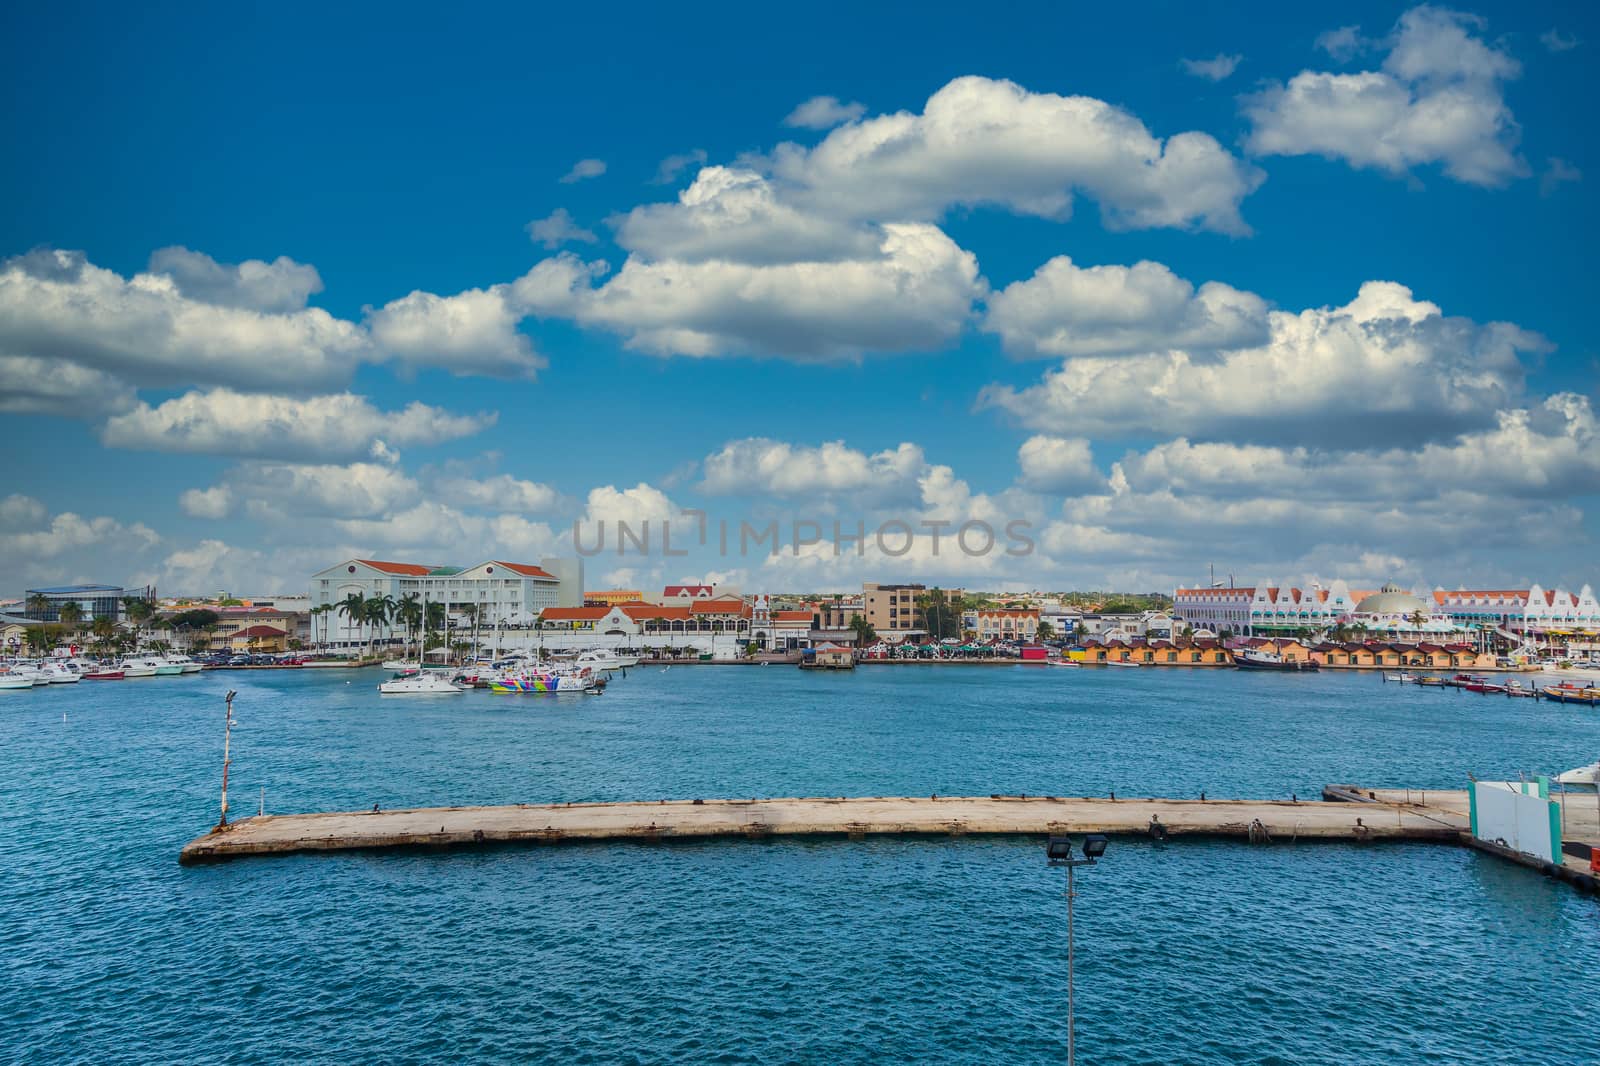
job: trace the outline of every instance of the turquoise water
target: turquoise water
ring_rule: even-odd
[[[1058,1062],[1064,1057],[1064,905],[1060,872],[1044,868],[1039,842],[1017,839],[738,842],[287,858],[182,870],[176,851],[215,818],[224,690],[237,688],[233,809],[278,811],[456,803],[734,796],[980,793],[1314,796],[1326,781],[1458,788],[1466,778],[1556,770],[1592,760],[1600,749],[1600,716],[1585,708],[1386,686],[1370,675],[885,667],[817,677],[791,668],[635,670],[601,698],[465,697],[379,701],[373,672],[238,672],[0,694],[0,1050],[7,1061],[111,1061]],[[1082,1063],[1595,1062],[1600,906],[1563,885],[1460,848],[1114,842],[1107,859],[1079,879],[1078,1046]]]

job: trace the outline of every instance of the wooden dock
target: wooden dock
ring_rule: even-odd
[[[179,862],[190,864],[254,856],[368,849],[436,849],[516,843],[549,844],[589,841],[657,842],[725,838],[763,839],[781,836],[865,838],[874,835],[966,836],[1097,832],[1117,835],[1231,837],[1263,843],[1309,840],[1360,841],[1407,840],[1458,843],[1467,829],[1464,798],[1459,810],[1432,803],[1444,793],[1427,793],[1428,805],[1364,797],[1362,802],[1342,802],[1343,796],[1314,800],[1168,799],[1034,796],[727,799],[442,808],[252,816],[195,839],[182,849]]]

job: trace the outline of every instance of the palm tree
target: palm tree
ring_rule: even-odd
[[[392,597],[385,595],[370,598],[365,601],[364,610],[365,621],[369,624],[367,644],[368,655],[371,655],[375,636],[379,628],[387,628],[391,619],[395,602]]]
[[[470,620],[472,633],[472,646],[475,656],[477,644],[477,635],[479,616],[479,608],[477,604],[468,603],[461,607],[461,613]]]
[[[44,620],[51,608],[52,602],[49,597],[41,593],[36,593],[27,598],[27,611],[29,617]]]
[[[408,648],[422,622],[423,614],[419,594],[413,592],[405,595],[394,605],[393,619],[403,627],[406,633]]]
[[[69,635],[75,637],[78,630],[82,624],[84,615],[82,607],[77,602],[69,602],[62,605],[59,611],[59,619],[66,628]]]
[[[1417,609],[1412,612],[1409,619],[1415,629],[1420,631],[1425,623],[1427,617],[1421,609]]]
[[[362,593],[352,592],[336,605],[336,610],[345,616],[347,632],[352,622],[359,626],[366,619],[366,598]]]

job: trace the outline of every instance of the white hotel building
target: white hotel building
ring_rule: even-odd
[[[337,605],[354,593],[370,599],[388,596],[398,601],[412,595],[431,603],[444,603],[448,612],[457,613],[470,604],[476,607],[481,625],[530,623],[547,607],[577,607],[583,604],[583,568],[581,559],[545,558],[537,565],[491,560],[467,568],[353,558],[311,575],[310,606]],[[368,629],[347,619],[335,609],[313,627],[332,643],[366,641]],[[399,628],[391,627],[369,634],[379,640],[399,634]]]

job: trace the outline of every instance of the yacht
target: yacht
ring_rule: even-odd
[[[38,668],[50,684],[66,684],[77,683],[80,679],[80,675],[69,668],[66,664],[52,661],[47,661]]]
[[[382,682],[378,687],[381,694],[391,695],[400,694],[458,694],[465,691],[439,673],[419,671]]]
[[[594,670],[613,671],[637,666],[640,660],[638,656],[627,656],[618,654],[606,649],[592,649],[580,653],[572,663],[579,668],[587,667]]]
[[[1555,780],[1562,785],[1581,784],[1600,786],[1600,760],[1594,763],[1567,771],[1558,775]]]
[[[17,690],[33,688],[35,683],[34,676],[31,672],[20,670],[18,666],[0,668],[0,690]]]
[[[129,679],[155,676],[159,664],[153,659],[138,657],[130,657],[122,662],[117,668],[123,673],[124,677]]]
[[[168,654],[160,657],[158,661],[166,665],[175,665],[179,667],[179,673],[188,674],[201,672],[202,666],[187,655],[173,654]]]
[[[422,669],[420,661],[400,659],[388,659],[381,664],[381,669],[388,671],[403,672],[412,672]]]

